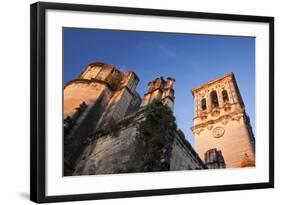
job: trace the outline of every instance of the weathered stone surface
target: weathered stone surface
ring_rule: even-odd
[[[172,110],[173,110],[174,104],[174,92],[173,85],[175,81],[175,79],[168,77],[167,80],[163,80],[165,79],[161,76],[148,83],[148,92],[145,94],[141,104],[142,108],[155,100],[158,100],[164,102],[162,103],[166,105]]]
[[[110,133],[102,135],[95,139],[92,144],[88,145],[81,156],[75,170],[74,175],[110,174],[119,173],[141,172],[145,170],[139,169],[139,166],[143,160],[143,155],[146,150],[139,150],[139,145],[137,140],[138,134],[138,125],[143,119],[143,115],[135,115],[134,117],[130,117],[126,123],[119,122],[121,126],[117,134]],[[165,170],[164,164],[168,163],[169,170],[183,170],[202,169],[206,168],[205,166],[191,146],[179,133],[176,129],[169,133],[171,133],[173,139],[174,139],[170,150],[166,150],[165,146],[162,152],[163,154],[158,165],[160,167],[154,169]]]
[[[64,131],[64,153],[65,175],[70,175],[76,165],[78,157],[80,156],[84,149],[88,139],[92,136],[95,131],[107,125],[107,123],[112,121],[114,122],[123,118],[129,109],[137,109],[133,106],[138,106],[139,96],[136,92],[135,88],[139,80],[136,74],[132,72],[124,73],[118,70],[112,65],[99,62],[95,62],[88,65],[84,71],[75,79],[68,82],[64,88],[64,116],[65,120]],[[87,105],[87,108],[82,112],[80,108],[81,104]]]
[[[204,169],[206,168],[204,164],[201,160],[188,141],[187,141],[176,132],[174,132],[175,135],[172,147],[172,149],[170,161],[170,170],[174,171],[177,170],[189,170],[200,169]]]
[[[87,107],[76,121],[71,130],[64,134],[64,162],[65,166],[69,168],[70,170],[67,169],[63,171],[65,175],[71,175],[73,170],[76,165],[78,157],[80,156],[84,148],[87,143],[87,139],[92,136],[92,132],[93,133],[102,114],[105,109],[104,105],[105,105],[108,100],[107,96],[102,95],[92,104],[87,106]]]
[[[107,174],[129,172],[133,168],[132,166],[134,163],[130,160],[134,154],[136,147],[136,127],[128,127],[121,130],[116,137],[111,134],[107,134],[96,139],[94,143],[87,146],[80,160],[74,173],[74,175],[82,175],[103,174]]]
[[[241,96],[233,73],[230,73],[217,79],[208,82],[192,90],[194,98],[194,125],[192,129],[195,136],[195,148],[202,160],[204,160],[205,153],[209,150],[216,148],[221,151],[225,161],[226,168],[236,168],[240,167],[246,153],[250,160],[254,162],[255,160],[255,142],[250,123],[246,114],[244,104]],[[217,92],[218,104],[215,108],[212,99],[211,92]],[[203,111],[202,102],[203,98],[207,100],[206,109]]]
[[[83,102],[90,105],[91,104],[95,103],[95,102],[98,98],[100,96],[103,94],[108,96],[112,93],[111,92],[105,85],[97,83],[89,83],[81,82],[77,81],[79,82],[74,82],[66,86],[64,90],[64,117],[69,116],[70,116],[74,113],[76,108]]]
[[[174,104],[174,95],[173,84],[175,80],[171,78],[164,80],[162,76],[148,83],[149,88],[142,100],[135,89],[139,80],[134,72],[125,73],[118,70],[112,65],[96,62],[88,65],[77,78],[67,83],[64,89],[64,175],[83,175],[128,173],[132,172],[205,169],[208,167],[203,162],[206,152],[213,148],[218,149],[225,162],[225,167],[241,167],[254,166],[255,160],[254,139],[249,120],[233,74],[229,74],[209,82],[192,90],[194,97],[194,125],[192,129],[195,136],[195,142],[196,152],[185,138],[184,134],[177,127],[172,112]],[[158,118],[150,115],[154,120],[146,121],[144,111],[154,100],[158,100],[169,112],[168,116]],[[223,168],[224,164],[216,166],[211,159],[207,161],[210,168]],[[170,119],[171,115],[173,120],[167,121],[161,119]],[[218,92],[211,97],[214,91]],[[149,122],[148,125],[142,122]]]

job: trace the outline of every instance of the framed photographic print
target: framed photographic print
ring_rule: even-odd
[[[266,188],[274,188],[274,17],[238,15],[102,6],[40,2],[31,5],[31,178],[30,199],[37,203],[175,194]]]

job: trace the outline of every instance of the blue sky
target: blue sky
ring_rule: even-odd
[[[191,130],[193,114],[193,97],[191,93],[191,89],[203,83],[216,78],[228,72],[234,73],[243,99],[246,107],[246,110],[250,117],[254,133],[255,131],[255,38],[251,37],[220,36],[216,35],[180,34],[174,33],[144,32],[106,30],[92,29],[64,28],[63,31],[64,83],[76,77],[87,64],[94,61],[101,61],[106,63],[113,64],[118,68],[125,70],[132,70],[139,76],[140,81],[136,89],[142,97],[147,90],[147,83],[151,80],[159,76],[168,77],[172,77],[176,79],[174,86],[175,92],[175,100],[174,113],[179,128],[183,130],[189,142],[194,146],[194,138]]]

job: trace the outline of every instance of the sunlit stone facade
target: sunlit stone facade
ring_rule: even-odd
[[[139,81],[138,77],[135,73],[130,71],[125,73],[117,69],[112,65],[99,62],[95,62],[86,66],[78,77],[68,82],[64,88],[64,175],[111,174],[128,172],[143,171],[137,168],[142,163],[143,155],[136,155],[139,149],[138,145],[139,141],[139,137],[138,128],[141,121],[145,120],[144,110],[146,106],[156,100],[160,101],[173,111],[175,97],[173,86],[175,79],[169,77],[166,79],[159,77],[149,82],[147,91],[142,100],[136,91],[136,87]],[[161,151],[160,161],[150,162],[156,165],[152,168],[160,171],[177,170],[184,170],[205,169],[207,168],[179,128],[174,127],[169,130],[169,136],[172,141],[166,145]]]
[[[255,140],[250,123],[249,117],[246,113],[243,101],[233,73],[228,73],[228,74],[206,83],[191,90],[194,98],[194,114],[192,131],[193,131],[195,138],[195,149],[202,160],[205,160],[206,154],[210,152],[210,150],[215,149],[221,153],[224,159],[226,168],[233,168],[251,166],[255,166]]]
[[[154,100],[158,100],[163,102],[163,104],[167,105],[172,111],[174,106],[174,101],[175,97],[174,96],[174,92],[173,85],[175,81],[175,79],[168,77],[165,81],[162,76],[153,80],[148,83],[148,90],[145,94],[142,101],[141,106],[142,107],[143,107],[150,103]]]
[[[142,99],[136,90],[139,79],[133,71],[126,72],[116,69],[114,65],[99,62],[95,62],[87,65],[83,71],[74,79],[65,84],[63,101],[64,109],[64,175],[110,174],[142,171],[136,168],[143,161],[143,156],[135,154],[139,152],[139,124],[145,120],[145,107],[155,100],[160,101],[173,111],[175,99],[175,92],[173,86],[176,80],[170,77],[165,79],[161,76],[149,82],[147,90]],[[171,139],[160,151],[160,158],[152,163],[157,171],[166,171],[227,168],[232,167],[244,167],[255,166],[255,142],[249,119],[245,111],[245,107],[238,88],[234,75],[230,73],[191,90],[194,97],[194,124],[192,128],[195,138],[195,150],[191,145],[182,131],[176,125],[168,130],[167,134],[159,133],[160,139],[167,136]],[[148,150],[142,150],[143,154]]]

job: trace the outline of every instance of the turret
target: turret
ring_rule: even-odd
[[[172,110],[173,110],[174,102],[174,92],[173,85],[175,81],[175,79],[168,77],[166,81],[164,80],[162,76],[153,80],[148,83],[148,89],[147,93],[144,94],[143,100],[141,104],[141,107],[143,107],[150,103],[154,100],[158,100],[164,102],[162,103],[166,105]]]

